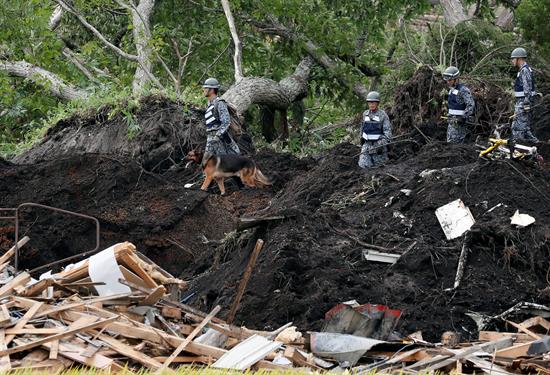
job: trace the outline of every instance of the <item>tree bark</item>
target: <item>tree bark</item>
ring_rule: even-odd
[[[51,30],[55,30],[59,25],[61,21],[63,14],[63,8],[59,5],[57,5],[54,9],[51,16],[50,17],[49,23],[49,27]]]
[[[24,61],[0,61],[0,71],[4,71],[11,75],[28,79],[34,83],[47,89],[55,96],[64,100],[70,100],[86,98],[89,94],[85,91],[77,88],[65,82],[62,78],[55,74],[37,66]]]
[[[293,102],[302,98],[307,94],[307,84],[313,62],[310,58],[305,58],[300,63],[293,74],[278,82],[271,79],[260,77],[245,77],[231,86],[222,98],[234,108],[239,116],[243,114],[249,107],[255,104],[265,105],[278,110],[284,110]]]
[[[440,0],[439,2],[443,9],[444,16],[446,21],[449,26],[454,27],[460,23],[469,20],[470,18],[465,10],[464,6],[460,0]]]
[[[150,17],[155,4],[155,0],[141,0],[137,6],[131,8],[133,27],[133,34],[135,45],[136,45],[138,65],[135,72],[133,83],[133,93],[138,94],[143,91],[145,85],[151,81],[152,58],[151,60],[152,50],[150,44],[151,37],[150,26]]]
[[[242,64],[242,44],[239,38],[235,24],[235,23],[228,0],[221,0],[222,6],[228,22],[229,27],[235,48],[234,57],[235,82],[239,82],[244,77],[243,73]]]

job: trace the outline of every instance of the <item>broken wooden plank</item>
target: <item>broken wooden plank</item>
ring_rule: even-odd
[[[157,373],[162,373],[182,351],[186,349],[187,345],[197,336],[206,325],[221,309],[221,308],[218,304],[207,316],[193,331],[176,349],[164,363]]]
[[[25,297],[29,297],[36,296],[40,294],[50,286],[54,284],[54,280],[52,279],[43,279],[29,286],[24,288],[24,289],[21,293],[17,293],[21,296]]]
[[[0,356],[9,355],[30,349],[34,348],[43,344],[47,343],[67,337],[71,336],[78,332],[96,328],[103,327],[116,320],[119,317],[113,317],[113,318],[101,320],[97,322],[92,323],[85,326],[77,326],[76,328],[68,329],[67,331],[40,339],[31,342],[26,344],[3,350],[0,350]]]
[[[452,364],[456,361],[464,358],[478,351],[483,351],[490,352],[512,346],[513,344],[513,338],[504,338],[494,342],[485,343],[476,345],[457,351],[451,358],[442,360],[438,363],[430,365],[430,366],[424,369],[427,371],[434,371],[442,368]]]
[[[507,323],[513,326],[519,330],[523,332],[531,337],[536,340],[539,340],[541,337],[528,329],[519,324],[516,323],[508,320],[506,320]]]
[[[7,354],[0,357],[0,372],[3,372],[11,369],[11,362],[10,358],[8,354]],[[5,333],[4,329],[0,329],[0,350],[7,350],[7,346]]]
[[[0,327],[5,327],[10,325],[11,321],[11,317],[10,313],[6,304],[2,304],[1,306],[0,304]]]
[[[540,326],[546,330],[547,332],[550,331],[550,322],[542,317],[540,316],[536,316],[526,320],[519,324],[524,327],[528,329],[530,329],[537,326]]]
[[[32,319],[39,309],[43,306],[43,302],[34,302],[24,315],[17,322],[13,328],[16,330],[22,328],[27,324],[30,319]],[[9,344],[15,336],[17,334],[13,333],[9,333],[6,337],[6,344]]]
[[[120,258],[121,261],[125,263],[128,268],[141,278],[148,287],[153,289],[159,287],[159,286],[150,276],[138,263],[131,254],[123,254]]]
[[[167,306],[163,306],[161,310],[161,314],[163,317],[177,320],[181,320],[182,316],[182,311],[178,308],[171,307]]]
[[[237,226],[237,230],[240,231],[257,226],[283,220],[288,217],[284,216],[270,216],[272,217],[256,218],[248,218],[242,217],[240,218]]]
[[[30,275],[26,272],[22,272],[16,276],[10,281],[6,284],[1,287],[0,290],[0,297],[4,297],[10,295],[16,287],[26,284],[30,279]]]
[[[486,342],[495,341],[502,338],[509,337],[513,338],[515,343],[521,343],[530,342],[534,340],[528,335],[524,333],[503,332],[489,331],[479,331],[479,341]]]
[[[504,368],[498,365],[481,358],[472,356],[466,358],[467,361],[470,362],[487,374],[502,375],[514,375],[513,373],[509,372]]]
[[[243,295],[246,289],[249,280],[258,257],[261,250],[262,250],[264,244],[264,240],[258,239],[252,252],[248,263],[238,287],[236,295],[234,300],[231,306],[228,316],[226,320],[229,324],[233,323]]]
[[[147,295],[147,296],[143,301],[139,303],[139,305],[152,306],[156,304],[164,295],[166,290],[163,286],[158,286],[157,288],[153,289],[153,291]]]
[[[131,346],[124,344],[118,340],[110,336],[103,334],[99,334],[95,336],[100,340],[106,344],[111,348],[119,353],[136,361],[142,364],[149,369],[156,370],[160,368],[162,364],[153,358],[133,349]]]
[[[13,246],[1,256],[0,257],[0,264],[6,263],[7,262],[14,256],[16,248],[16,246]],[[21,248],[31,239],[27,236],[26,236],[19,240],[17,244],[17,248]]]
[[[502,348],[502,349],[496,351],[496,357],[499,358],[503,358],[514,359],[522,356],[526,356],[528,350],[532,343],[533,342],[527,342],[529,343],[525,343],[506,348]]]
[[[55,341],[51,342],[51,346],[49,355],[49,359],[57,359],[58,355],[59,347],[59,340],[53,340]]]

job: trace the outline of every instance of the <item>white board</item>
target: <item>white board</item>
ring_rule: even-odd
[[[458,199],[438,208],[435,213],[446,236],[447,240],[451,240],[460,237],[466,232],[475,224],[475,220],[468,207],[467,208],[460,199]]]

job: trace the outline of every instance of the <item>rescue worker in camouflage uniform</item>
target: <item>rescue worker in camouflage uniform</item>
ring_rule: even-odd
[[[527,56],[527,51],[523,48],[515,48],[511,54],[512,65],[519,69],[514,86],[514,95],[516,99],[514,115],[514,119],[512,125],[512,138],[514,141],[521,139],[537,143],[539,141],[532,132],[530,123],[531,117],[531,109],[533,105],[536,94],[533,73],[526,60]]]
[[[392,135],[392,130],[388,115],[382,110],[378,108],[380,103],[380,95],[377,91],[368,92],[367,101],[369,109],[364,112],[361,127],[361,144],[362,146],[358,164],[362,168],[368,168],[381,165],[388,160],[388,150],[386,145],[391,141]]]
[[[204,96],[208,98],[208,103],[205,114],[205,119],[207,135],[207,140],[205,149],[205,153],[220,155],[221,154],[240,154],[239,147],[228,132],[230,124],[230,114],[226,102],[222,99],[218,97],[218,93],[220,85],[217,79],[213,78],[208,78],[204,83],[203,88]]]
[[[475,107],[475,103],[470,91],[464,84],[459,83],[460,72],[458,68],[451,66],[443,72],[443,78],[450,89],[448,96],[448,116],[447,143],[465,143],[466,133],[466,128],[467,122],[473,122],[473,116]]]

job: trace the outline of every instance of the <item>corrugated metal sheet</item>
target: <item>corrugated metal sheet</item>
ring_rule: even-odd
[[[262,336],[254,335],[242,342],[226,353],[213,364],[213,368],[221,368],[241,370],[245,370],[264,358],[269,354],[282,346],[282,343],[269,340]]]

